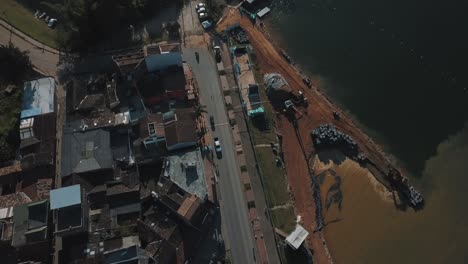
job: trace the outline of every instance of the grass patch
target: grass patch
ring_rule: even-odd
[[[57,34],[55,30],[49,28],[46,23],[42,20],[35,18],[33,13],[29,10],[17,2],[13,0],[0,0],[0,17],[4,20],[11,24],[16,28],[40,42],[45,44],[56,49],[57,45]]]
[[[290,202],[289,194],[286,187],[287,185],[286,179],[284,176],[285,171],[281,168],[276,166],[275,161],[275,156],[272,152],[271,148],[260,147],[262,148],[256,148],[256,152],[258,159],[259,165],[261,169],[265,186],[265,191],[268,197],[269,202],[270,202],[269,206],[271,207],[285,204]]]
[[[294,210],[292,206],[290,207],[284,208],[280,208],[273,210],[270,211],[270,216],[271,214],[272,221],[275,227],[280,229],[288,234],[294,230],[296,225]]]

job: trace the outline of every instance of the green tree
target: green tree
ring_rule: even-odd
[[[31,74],[32,70],[32,66],[27,52],[20,51],[18,48],[14,47],[12,43],[7,46],[0,46],[0,85],[16,84],[23,81],[27,76]]]

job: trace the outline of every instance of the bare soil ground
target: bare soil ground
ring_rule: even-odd
[[[315,152],[310,132],[321,124],[332,123],[339,129],[352,137],[358,144],[360,149],[375,165],[380,171],[386,172],[390,162],[379,146],[375,143],[363,132],[339,109],[330,102],[324,95],[317,91],[320,86],[319,80],[312,80],[314,90],[310,89],[303,83],[301,74],[279,54],[279,50],[265,35],[260,28],[245,17],[241,17],[237,11],[231,9],[226,12],[227,14],[223,21],[219,24],[217,30],[221,31],[228,26],[240,23],[241,27],[247,32],[256,57],[256,61],[262,75],[268,73],[279,73],[284,77],[295,92],[302,91],[309,101],[309,106],[305,108],[299,107],[299,111],[303,112],[303,116],[298,121],[298,128],[297,132],[291,123],[282,115],[276,119],[276,128],[283,138],[282,146],[285,160],[288,179],[294,199],[294,203],[297,213],[301,215],[304,227],[311,233],[307,241],[314,253],[314,263],[332,263],[321,232],[312,233],[316,225],[315,218],[315,209],[308,169],[308,163],[313,161],[307,159]],[[333,118],[333,111],[340,113],[341,117],[339,121]],[[303,154],[302,147],[305,149]]]

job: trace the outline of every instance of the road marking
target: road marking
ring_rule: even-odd
[[[225,122],[227,123],[216,124],[215,127],[226,126],[224,125],[229,125],[229,123]]]

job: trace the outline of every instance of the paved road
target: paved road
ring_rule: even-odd
[[[40,43],[20,32],[10,27],[7,23],[0,19],[0,45],[8,45],[10,39],[12,43],[22,51],[28,51],[30,59],[34,67],[38,69],[43,73],[50,76],[56,76],[57,66],[59,59],[58,51],[51,48]],[[11,28],[11,34],[9,33]]]
[[[223,236],[226,242],[226,246],[230,253],[233,263],[239,263],[244,264],[255,263],[254,256],[254,248],[253,237],[250,224],[247,213],[247,205],[245,201],[243,189],[241,185],[240,173],[240,169],[236,161],[231,129],[228,123],[228,118],[226,113],[216,68],[213,58],[206,48],[204,49],[188,49],[184,50],[184,58],[191,66],[200,88],[200,95],[204,100],[208,112],[214,116],[215,123],[219,124],[213,132],[213,137],[219,137],[223,148],[222,153],[222,158],[216,161],[219,169],[219,187],[221,210],[221,215],[224,228]],[[200,54],[200,63],[197,63],[195,56],[195,50]]]

